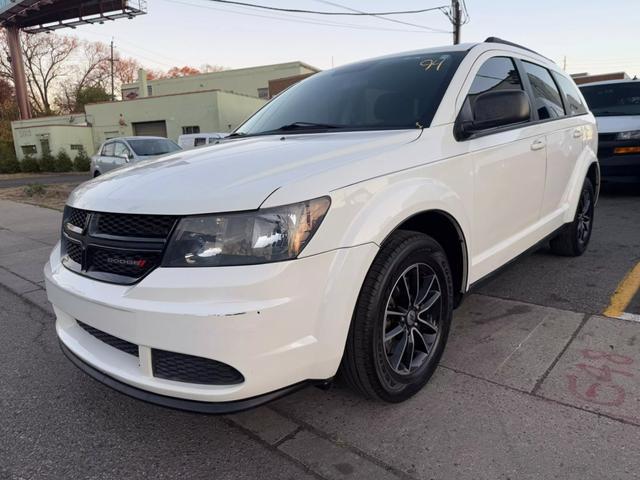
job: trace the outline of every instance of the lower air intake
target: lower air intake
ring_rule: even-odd
[[[221,362],[205,358],[161,350],[153,349],[152,354],[153,373],[155,377],[170,380],[189,383],[212,385],[230,385],[242,383],[245,379],[240,372],[234,368]]]

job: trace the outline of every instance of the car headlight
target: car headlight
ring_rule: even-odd
[[[307,244],[320,225],[330,205],[330,197],[322,197],[316,199],[294,204],[249,212],[190,216],[181,219],[172,236],[163,259],[163,267],[201,267],[244,265],[281,261],[296,258]]]
[[[640,130],[637,130],[633,131],[621,132],[616,135],[616,140],[640,140]]]

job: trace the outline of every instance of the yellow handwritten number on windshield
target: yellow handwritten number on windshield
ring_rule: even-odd
[[[425,59],[420,62],[420,66],[424,68],[425,71],[429,71],[433,68],[437,71],[439,71],[445,61],[445,58],[442,58],[438,59]]]

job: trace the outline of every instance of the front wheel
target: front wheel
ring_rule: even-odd
[[[594,188],[589,178],[586,178],[584,182],[577,208],[573,222],[564,226],[559,234],[550,241],[550,246],[553,253],[565,256],[581,256],[586,250],[591,237],[593,227],[595,200],[595,193]]]
[[[453,308],[453,283],[448,261],[443,249],[433,238],[417,232],[397,231],[384,244],[374,261],[366,277],[359,296],[351,325],[341,366],[341,373],[353,388],[368,397],[389,402],[401,402],[418,392],[427,382],[435,370],[443,352],[449,332]]]

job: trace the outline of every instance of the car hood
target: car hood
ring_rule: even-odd
[[[640,130],[640,115],[622,115],[620,116],[597,116],[596,118],[598,130],[599,133],[615,133],[636,130]]]
[[[369,178],[371,173],[362,168],[339,169],[346,164],[359,161],[371,155],[379,155],[400,145],[412,142],[420,135],[420,130],[397,130],[379,132],[343,132],[261,136],[228,140],[216,145],[180,152],[154,160],[146,160],[120,168],[81,185],[72,192],[67,204],[73,207],[95,211],[158,214],[190,214],[247,210],[257,209],[272,192],[286,185],[334,169],[341,171],[329,176],[332,184],[323,186],[325,192]]]

